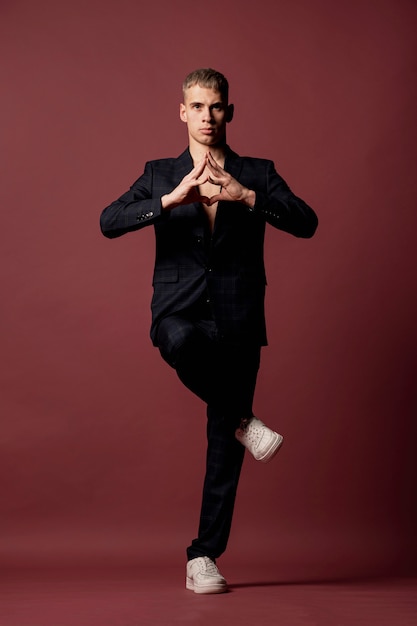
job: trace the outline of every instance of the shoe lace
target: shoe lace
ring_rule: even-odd
[[[206,573],[212,575],[218,575],[219,571],[216,565],[209,557],[205,556],[203,559],[205,563],[206,569]]]
[[[245,428],[243,431],[244,435],[246,439],[247,440],[252,443],[257,443],[260,438],[262,434],[263,428],[263,424],[255,425],[253,423],[249,423]]]

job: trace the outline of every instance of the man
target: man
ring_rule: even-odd
[[[152,224],[155,230],[156,250],[153,286],[151,338],[163,357],[176,371],[181,381],[207,404],[207,458],[198,536],[187,549],[186,588],[198,593],[220,593],[227,590],[227,583],[217,568],[216,560],[225,550],[229,536],[236,493],[245,447],[258,460],[267,462],[275,455],[282,442],[282,436],[270,429],[252,414],[252,406],[261,348],[267,342],[264,316],[265,274],[263,254],[265,223],[300,237],[312,237],[318,224],[314,211],[291,192],[270,161],[238,156],[226,144],[226,127],[233,119],[233,107],[228,100],[228,82],[223,75],[213,69],[199,69],[188,75],[183,84],[183,102],[180,106],[180,118],[187,125],[189,146],[179,157],[146,162],[144,172],[128,191],[104,210],[100,219],[103,235],[113,238]]]

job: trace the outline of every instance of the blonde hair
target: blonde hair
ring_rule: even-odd
[[[182,85],[183,93],[189,88],[195,85],[214,90],[219,92],[227,104],[228,100],[229,85],[227,80],[223,74],[211,68],[201,68],[194,71],[187,75]]]

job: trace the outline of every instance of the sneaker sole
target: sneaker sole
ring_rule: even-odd
[[[277,433],[276,432],[276,436],[264,454],[256,459],[261,462],[266,463],[270,461],[276,454],[280,448],[283,442],[283,436]]]

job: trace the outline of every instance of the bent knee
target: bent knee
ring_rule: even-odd
[[[170,366],[176,368],[179,362],[190,349],[195,346],[199,336],[199,332],[192,321],[178,316],[170,316],[161,320],[158,326],[156,337],[156,344],[160,351],[161,355]]]

